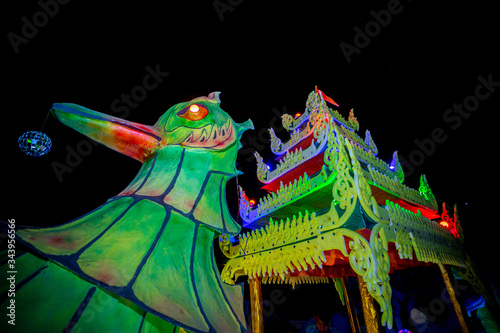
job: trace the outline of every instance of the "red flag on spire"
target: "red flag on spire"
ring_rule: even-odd
[[[339,106],[333,99],[329,97],[320,90],[315,85],[315,89],[317,93],[321,94],[322,98],[327,102],[336,106],[339,107]]]

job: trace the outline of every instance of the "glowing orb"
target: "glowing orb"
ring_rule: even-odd
[[[42,156],[48,153],[52,147],[52,143],[49,137],[45,134],[41,132],[35,131],[29,131],[22,134],[18,139],[18,143],[21,150],[27,155],[37,157]]]
[[[194,104],[190,106],[189,111],[194,112],[192,113],[196,113],[201,109],[197,106],[199,105]]]

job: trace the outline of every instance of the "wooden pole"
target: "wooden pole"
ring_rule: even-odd
[[[381,333],[386,331],[382,326],[381,322],[380,311],[375,301],[368,291],[366,283],[361,276],[358,276],[358,281],[360,292],[362,306],[365,323],[367,333]]]
[[[347,307],[350,324],[351,330],[354,333],[360,333],[359,323],[358,320],[352,300],[349,288],[348,287],[348,281],[346,276],[342,276],[341,279],[342,287],[344,295],[346,307]]]
[[[253,333],[264,333],[264,325],[262,303],[261,280],[259,276],[255,278],[248,278],[250,293],[251,313],[252,325],[252,329]]]
[[[456,297],[456,295],[451,283],[446,267],[442,263],[438,263],[441,273],[451,301],[457,317],[462,331],[464,333],[469,333],[468,328],[465,319],[463,315],[462,309]]]

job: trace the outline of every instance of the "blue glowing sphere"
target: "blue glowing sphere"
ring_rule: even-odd
[[[24,133],[19,137],[18,142],[20,148],[26,155],[37,157],[42,156],[48,153],[52,147],[52,143],[49,137],[45,134],[41,132],[35,131],[29,131]]]

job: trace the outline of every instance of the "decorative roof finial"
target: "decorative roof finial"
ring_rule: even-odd
[[[358,131],[359,127],[359,124],[356,117],[354,115],[354,111],[353,107],[350,111],[348,119],[348,121],[350,125],[353,130]]]
[[[398,151],[395,151],[393,154],[393,158],[389,166],[390,169],[396,173],[396,176],[399,182],[402,183],[403,183],[404,179],[404,172],[401,165],[399,161],[398,155]]]
[[[369,130],[366,130],[365,134],[365,138],[364,141],[367,146],[369,146],[370,149],[373,156],[377,156],[378,152],[378,149],[373,139]]]

